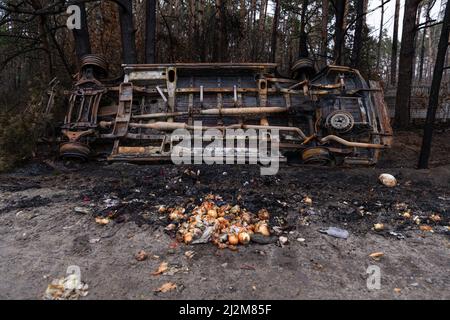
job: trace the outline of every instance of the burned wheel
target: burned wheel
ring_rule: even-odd
[[[345,133],[349,131],[353,128],[355,124],[354,117],[349,112],[340,110],[336,110],[328,115],[326,121],[326,126],[335,130],[341,133]]]
[[[293,79],[306,79],[304,78],[311,79],[317,72],[314,62],[312,59],[308,58],[302,58],[298,60],[297,60],[291,70]]]
[[[311,148],[305,149],[302,154],[302,157],[303,163],[308,164],[318,165],[325,166],[333,165],[334,164],[334,160],[328,149],[321,147],[313,147]]]
[[[65,143],[60,146],[60,156],[65,160],[72,160],[87,161],[91,152],[91,151],[88,145],[78,142],[67,142],[69,143]]]

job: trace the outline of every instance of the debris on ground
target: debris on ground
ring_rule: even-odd
[[[221,196],[209,194],[205,198],[203,202],[199,205],[190,210],[180,207],[168,209],[168,216],[171,223],[166,228],[166,230],[174,230],[177,228],[177,240],[186,244],[203,244],[211,242],[222,249],[227,248],[234,249],[239,245],[245,245],[249,243],[255,235],[260,235],[268,238],[271,234],[269,224],[270,213],[265,209],[261,209],[256,215],[238,205],[232,205],[225,203]]]
[[[371,254],[370,253],[369,257],[377,261],[381,259],[380,258],[384,256],[384,253],[382,252],[375,252]]]
[[[80,298],[88,295],[88,285],[81,282],[76,274],[71,274],[67,276],[68,277],[53,280],[51,284],[49,284],[45,292],[44,297],[45,300],[76,300]]]
[[[378,223],[374,224],[374,230],[376,231],[380,231],[384,230],[385,227],[383,223]]]
[[[282,248],[283,247],[287,245],[289,241],[288,238],[284,236],[280,236],[279,238],[279,242]]]
[[[320,232],[337,238],[347,239],[349,235],[349,232],[346,230],[334,227],[330,227],[327,229],[322,229],[318,231]]]
[[[93,211],[89,208],[81,207],[75,207],[74,210],[76,213],[85,214],[91,214],[92,212]]]
[[[431,220],[436,223],[440,222],[442,220],[440,216],[437,214],[432,214],[430,217]]]
[[[397,181],[395,177],[393,175],[384,173],[379,176],[379,181],[384,185],[388,187],[394,187],[397,185]]]
[[[143,250],[139,251],[135,256],[135,259],[140,262],[143,261],[147,260],[148,256],[148,254]]]
[[[184,255],[189,259],[192,259],[195,255],[195,251],[189,250],[191,251],[186,251]]]
[[[390,232],[389,233],[389,234],[395,237],[400,240],[405,239],[405,236],[400,233],[392,231]]]
[[[96,217],[95,220],[96,223],[100,225],[107,225],[110,221],[110,219],[108,218]]]
[[[162,262],[159,266],[157,270],[152,273],[152,275],[158,275],[162,274],[168,270],[168,263],[166,262]]]
[[[312,200],[310,197],[306,196],[303,200],[303,204],[304,203],[309,206],[312,206],[313,201]]]
[[[171,282],[166,282],[168,283],[165,283],[160,287],[155,290],[155,292],[159,292],[164,293],[177,289],[177,285],[176,284]]]
[[[422,225],[418,228],[422,231],[429,232],[433,232],[433,228],[430,226],[426,225]]]

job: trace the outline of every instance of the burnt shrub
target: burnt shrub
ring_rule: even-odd
[[[0,113],[0,172],[8,171],[29,159],[34,155],[40,137],[44,134],[48,123],[51,117],[42,113],[42,104],[32,100],[23,111],[10,111]]]

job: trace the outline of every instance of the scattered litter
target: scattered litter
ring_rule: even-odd
[[[110,221],[111,220],[107,218],[97,217],[96,216],[95,221],[96,223],[102,225],[107,225]]]
[[[148,258],[148,254],[143,250],[140,251],[135,255],[135,259],[138,261],[144,261]]]
[[[94,244],[100,242],[101,239],[99,238],[92,238],[94,239],[90,239],[89,242],[90,244]]]
[[[110,208],[115,207],[119,205],[120,205],[120,201],[117,199],[113,199],[107,198],[109,199],[105,199],[104,202],[106,208]]]
[[[437,214],[432,214],[430,217],[430,218],[433,222],[437,222],[436,223],[441,221],[442,220],[440,216]]]
[[[172,231],[176,229],[176,225],[172,223],[168,225],[165,227],[166,232],[167,231]]]
[[[413,220],[418,226],[421,222],[421,219],[417,216],[415,216],[414,215]]]
[[[243,264],[240,268],[240,269],[247,270],[256,270],[256,268],[254,266],[246,264]]]
[[[303,203],[304,203],[309,206],[312,206],[312,202],[313,203],[311,198],[307,196],[303,199]]]
[[[195,251],[191,251],[193,250],[189,251],[186,251],[184,255],[189,259],[192,259],[195,255]]]
[[[289,241],[287,237],[281,236],[279,238],[279,242],[282,247],[286,246],[287,245]]]
[[[189,269],[180,265],[173,265],[169,267],[167,271],[163,272],[163,274],[168,276],[172,276],[179,272],[189,273]]]
[[[162,285],[162,286],[155,290],[155,292],[159,292],[164,293],[174,290],[178,287],[177,286],[176,284],[171,282],[168,282]]]
[[[379,176],[379,181],[384,185],[388,187],[394,187],[397,185],[397,181],[395,177],[392,175],[384,173]]]
[[[296,239],[297,241],[302,243],[306,241],[306,239],[302,238],[298,238]]]
[[[412,218],[411,217],[411,216],[410,212],[406,211],[408,212],[404,212],[402,216],[406,219]]]
[[[383,223],[378,223],[374,224],[374,230],[376,231],[380,231],[384,230],[385,227]]]
[[[168,269],[168,263],[166,262],[162,262],[156,271],[151,274],[154,275],[159,275],[167,271]]]
[[[434,232],[432,227],[427,225],[422,225],[419,227],[421,231],[430,232]]]
[[[76,274],[71,274],[67,276],[68,277],[53,280],[51,284],[49,284],[45,292],[44,299],[47,300],[76,300],[80,298],[88,295],[88,285],[81,282]]]
[[[158,211],[161,215],[162,214],[166,212],[167,210],[168,209],[164,206],[159,206]]]
[[[320,232],[337,238],[347,239],[349,235],[348,231],[346,230],[334,227],[330,227],[327,229],[322,229],[318,231]]]
[[[92,212],[93,211],[89,208],[81,207],[75,207],[74,210],[76,213],[85,214],[91,214]]]
[[[394,288],[394,292],[398,294],[402,293],[401,292],[401,289],[399,288]]]
[[[373,259],[377,261],[381,259],[380,258],[384,256],[384,253],[382,252],[376,252],[369,255],[369,257],[371,257]]]
[[[397,237],[397,239],[401,240],[406,238],[405,237],[405,236],[400,233],[394,232],[392,231],[388,233],[391,235]]]

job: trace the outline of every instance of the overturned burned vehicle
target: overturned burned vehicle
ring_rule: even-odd
[[[391,146],[392,131],[381,87],[375,82],[366,82],[357,70],[347,67],[330,65],[317,72],[311,59],[301,59],[295,64],[290,78],[276,77],[276,65],[257,63],[235,64],[179,64],[123,65],[124,76],[117,80],[107,80],[107,63],[100,56],[88,55],[83,58],[78,80],[71,91],[66,92],[68,97],[67,110],[62,129],[60,155],[64,158],[86,159],[103,157],[110,161],[148,162],[169,160],[175,143],[171,134],[178,129],[195,130],[197,121],[202,121],[202,130],[213,128],[223,132],[228,129],[276,129],[279,133],[278,143],[280,159],[292,159],[309,164],[328,164],[370,165],[376,163],[382,150]]]

